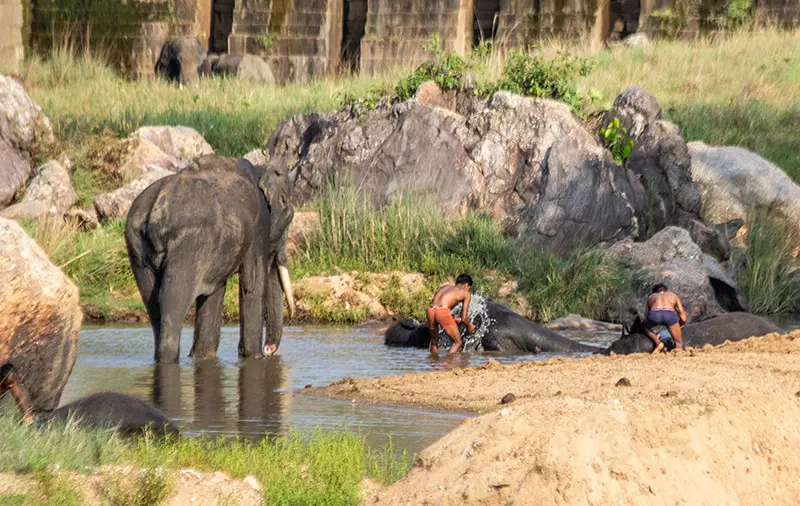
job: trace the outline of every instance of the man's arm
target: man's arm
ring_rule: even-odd
[[[471,296],[470,292],[468,290],[462,303],[462,315],[461,320],[467,327],[471,334],[475,332],[475,327],[468,318],[468,309],[470,304]]]
[[[676,296],[676,308],[678,313],[679,321],[681,326],[685,324],[687,320],[686,315],[682,306],[680,299]]]
[[[23,420],[27,423],[32,423],[35,419],[35,417],[31,406],[30,399],[26,391],[20,387],[16,382],[11,388],[13,394],[17,401],[18,406],[23,415]]]

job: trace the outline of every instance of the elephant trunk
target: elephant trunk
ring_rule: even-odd
[[[287,302],[289,310],[289,317],[294,319],[295,311],[295,307],[292,288],[291,281],[288,268],[282,265],[278,265],[278,270],[280,278],[281,286]]]

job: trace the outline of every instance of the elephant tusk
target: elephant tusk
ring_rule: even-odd
[[[288,269],[284,266],[278,266],[281,284],[283,290],[288,304],[289,310],[289,314],[290,318],[293,318],[295,313],[295,307],[292,289],[291,281]]]

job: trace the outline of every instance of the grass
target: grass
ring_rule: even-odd
[[[397,457],[391,442],[378,451],[368,448],[363,435],[344,429],[329,432],[317,431],[307,436],[292,430],[289,434],[264,439],[257,443],[236,439],[171,438],[164,440],[145,438],[131,441],[121,439],[109,432],[83,429],[73,424],[60,425],[38,430],[20,422],[18,415],[7,412],[0,413],[0,428],[5,436],[0,443],[0,471],[29,474],[49,486],[49,494],[39,490],[20,496],[0,498],[0,504],[31,504],[30,497],[52,497],[57,494],[68,495],[67,486],[53,477],[54,469],[86,473],[108,464],[119,467],[128,466],[142,471],[136,473],[103,471],[104,496],[112,504],[156,504],[171,491],[173,471],[190,468],[206,471],[222,471],[235,479],[254,475],[262,485],[265,503],[273,505],[339,505],[358,504],[360,483],[366,476],[382,484],[390,484],[402,477],[410,467],[411,457],[404,453]],[[63,500],[49,504],[82,504]]]
[[[800,312],[800,263],[797,259],[797,249],[800,241],[793,229],[777,218],[768,210],[752,210],[748,215],[747,248],[746,252],[734,250],[734,259],[739,267],[739,280],[742,288],[748,298],[751,311],[756,313],[771,314]]]

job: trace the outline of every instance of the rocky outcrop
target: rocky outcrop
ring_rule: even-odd
[[[800,187],[791,180],[780,168],[748,150],[737,147],[711,147],[701,142],[690,142],[688,146],[692,162],[692,179],[702,187],[704,196],[703,217],[706,222],[715,225],[728,223],[734,220],[745,220],[745,230],[748,210],[759,208],[781,218],[800,235]]]
[[[747,310],[746,300],[733,276],[711,257],[703,254],[700,248],[692,241],[688,231],[677,227],[667,227],[645,242],[635,243],[629,240],[618,243],[608,249],[609,254],[638,271],[635,292],[626,296],[618,308],[618,318],[629,322],[635,314],[645,317],[646,300],[655,284],[663,283],[680,297],[689,321],[702,317],[720,314],[726,311]]]
[[[319,213],[310,211],[304,212],[296,212],[288,229],[287,242],[287,252],[290,256],[298,248],[308,243],[314,233],[319,229],[320,223],[320,218]]]
[[[131,205],[138,195],[154,182],[162,178],[173,174],[173,172],[157,168],[152,169],[136,178],[128,184],[110,193],[98,196],[94,200],[94,207],[99,219],[103,221],[126,217]]]
[[[276,82],[271,68],[267,62],[262,58],[258,56],[250,54],[227,54],[219,57],[214,63],[212,67],[213,74],[236,76],[254,83],[274,86]]]
[[[182,36],[164,43],[155,66],[155,73],[183,85],[197,86],[201,75],[210,74],[210,68],[205,50],[199,40],[195,37]]]
[[[33,152],[38,144],[53,142],[52,128],[49,121],[36,103],[32,101],[20,84],[12,78],[0,75],[0,209],[10,204],[19,190],[28,180],[32,171]]]
[[[143,139],[148,141],[165,153],[179,160],[182,167],[205,155],[214,154],[214,150],[208,142],[193,128],[184,126],[148,126],[140,128],[131,135],[131,139]]]
[[[28,185],[22,202],[42,202],[53,214],[62,216],[74,206],[78,198],[72,184],[69,172],[57,160],[51,160],[38,168],[36,173]]]
[[[45,254],[16,222],[0,218],[0,309],[0,363],[11,362],[20,370],[24,384],[31,395],[33,406],[37,409],[55,409],[76,358],[77,342],[81,319],[78,289],[48,258]]]
[[[576,244],[593,245],[641,236],[646,226],[647,203],[644,189],[635,174],[615,164],[610,154],[562,102],[526,98],[502,92],[487,101],[455,102],[457,110],[423,104],[416,99],[378,109],[359,119],[344,111],[329,115],[312,114],[296,117],[280,125],[268,142],[269,163],[298,170],[295,197],[299,204],[309,200],[317,193],[330,174],[346,166],[350,174],[336,174],[343,179],[351,176],[376,204],[384,204],[403,191],[435,199],[446,212],[474,208],[486,210],[492,217],[502,220],[508,232],[526,234],[537,245],[549,247],[563,254],[571,251]]]

